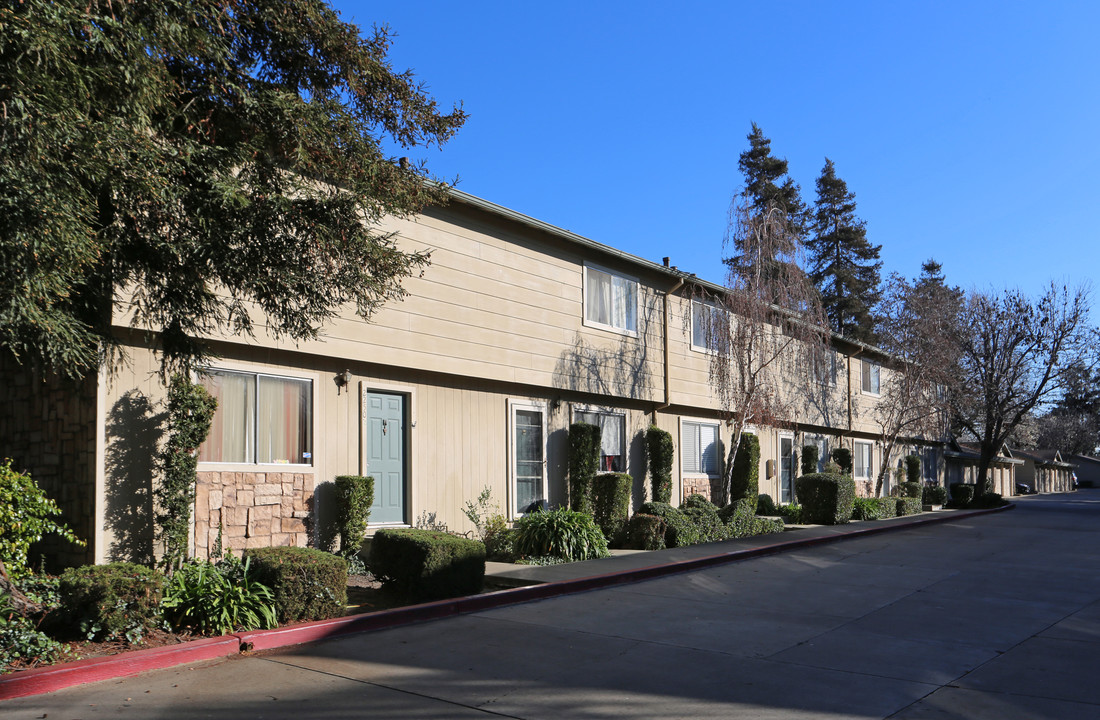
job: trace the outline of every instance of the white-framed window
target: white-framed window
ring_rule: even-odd
[[[638,279],[593,265],[585,264],[584,269],[584,324],[612,331],[633,335],[637,335]]]
[[[530,508],[547,500],[546,469],[546,410],[543,404],[510,400],[509,405],[509,477],[513,499],[512,504],[513,516],[519,517]]]
[[[689,475],[705,475],[709,477],[717,477],[720,473],[721,465],[719,435],[720,425],[715,422],[685,420],[681,421],[681,457],[682,473]]]
[[[880,394],[880,368],[879,364],[864,358],[861,362],[861,386],[862,392],[869,394],[876,395]]]
[[[691,346],[694,351],[715,353],[720,352],[729,346],[729,317],[728,312],[718,307],[714,302],[691,300],[692,332]]]
[[[789,433],[781,433],[778,437],[779,442],[778,447],[779,487],[779,500],[781,504],[787,504],[794,501],[794,478],[796,474],[794,464],[794,435]]]
[[[872,479],[873,473],[873,444],[867,442],[855,441],[853,451],[853,474],[855,479],[866,480]]]
[[[604,472],[626,472],[625,413],[587,409],[574,411],[573,422],[586,423],[599,426],[601,430],[600,470]]]
[[[207,439],[199,449],[198,462],[220,463],[312,465],[313,419],[312,380],[259,373],[211,369],[204,371],[198,380],[218,402]]]

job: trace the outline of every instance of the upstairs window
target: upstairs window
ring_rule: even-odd
[[[312,382],[308,380],[250,373],[217,370],[208,372],[199,381],[218,402],[207,440],[199,447],[199,462],[266,464],[287,464],[308,465],[312,463]]]
[[[682,441],[682,469],[685,474],[704,474],[711,477],[719,475],[719,424],[683,421],[681,429]]]
[[[721,352],[729,347],[729,322],[728,313],[713,303],[693,300],[691,304],[692,320],[692,348],[704,352]]]
[[[813,362],[814,366],[814,375],[817,380],[822,383],[834,387],[837,385],[838,370],[838,354],[833,349],[825,349],[823,356],[819,357],[815,355]]]
[[[865,393],[876,395],[880,394],[880,366],[876,363],[865,359],[861,361],[862,373],[861,389]]]
[[[585,300],[585,324],[633,335],[637,333],[637,323],[638,281],[630,277],[592,266],[586,265],[584,286]]]
[[[606,472],[625,472],[626,467],[625,446],[625,414],[596,411],[576,411],[574,415],[574,422],[592,424],[601,428],[601,441],[600,470]]]

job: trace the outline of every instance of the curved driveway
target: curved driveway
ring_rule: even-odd
[[[845,541],[632,584],[339,639],[262,656],[236,657],[0,703],[3,718],[295,718],[634,718],[1051,718],[1100,718],[1100,489],[1022,499],[1017,510]]]

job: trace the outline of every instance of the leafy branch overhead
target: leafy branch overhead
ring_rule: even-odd
[[[409,216],[443,195],[424,166],[386,157],[386,143],[407,148],[444,144],[466,120],[460,106],[444,112],[409,72],[396,72],[386,59],[391,37],[384,27],[364,36],[321,0],[136,0],[132,2],[26,0],[0,8],[0,342],[0,347],[18,358],[79,376],[98,365],[101,347],[112,348],[112,313],[155,332],[167,367],[185,365],[207,352],[198,337],[225,332],[252,333],[257,309],[267,332],[296,340],[309,339],[346,303],[366,317],[384,301],[402,297],[401,281],[427,264],[427,255],[400,251],[391,237],[370,228],[385,215]]]

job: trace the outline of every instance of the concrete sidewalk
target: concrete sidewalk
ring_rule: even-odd
[[[915,516],[835,526],[798,526],[783,533],[648,552],[619,551],[612,558],[552,566],[519,566],[502,563],[487,563],[487,587],[508,588],[478,595],[292,626],[269,631],[254,631],[195,641],[174,646],[137,651],[0,676],[0,700],[53,691],[85,683],[129,676],[137,673],[236,655],[242,652],[277,649],[310,642],[452,616],[480,612],[494,608],[657,578],[796,549],[961,519],[1012,509],[1012,505],[994,510],[971,511],[949,510]]]

